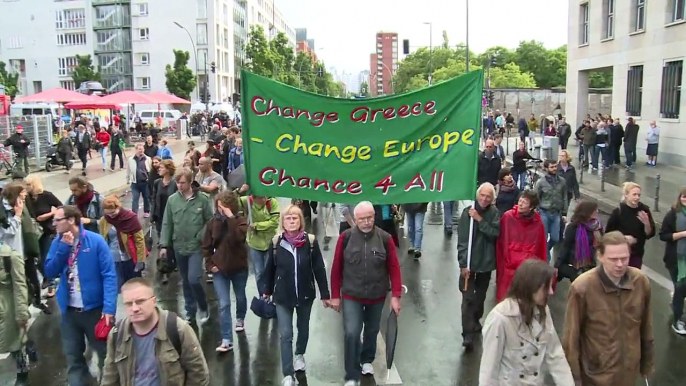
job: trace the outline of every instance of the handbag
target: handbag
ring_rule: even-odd
[[[251,302],[250,310],[257,316],[263,319],[272,319],[276,318],[276,306],[270,299],[254,296]]]
[[[170,274],[174,272],[177,267],[177,263],[175,258],[175,254],[173,248],[167,248],[167,254],[166,258],[158,258],[156,264],[157,262],[157,269],[160,274]]]
[[[107,319],[103,316],[98,322],[95,326],[95,339],[99,341],[108,341],[108,336],[113,327],[114,323],[107,325]]]

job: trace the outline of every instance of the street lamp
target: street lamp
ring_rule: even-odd
[[[433,64],[432,61],[433,52],[432,39],[432,23],[430,22],[424,22],[423,24],[425,25],[429,25],[430,31],[430,54],[429,69],[429,73],[428,80],[430,86],[432,83]]]
[[[195,62],[196,72],[196,78],[199,82],[199,63],[197,57],[197,50],[191,34],[185,27],[178,23],[177,21],[172,22],[178,27],[186,32],[191,42],[193,50]],[[205,74],[208,75],[204,86],[205,92],[206,97],[208,93],[208,87],[209,75]],[[198,84],[197,92],[198,100],[200,100],[200,87]],[[206,108],[208,108],[208,103],[206,103]]]
[[[390,76],[391,86],[391,93],[394,94],[394,78],[393,80],[394,75],[390,68],[381,60],[380,62],[388,71]],[[383,79],[383,74],[382,77]]]
[[[466,0],[466,71],[468,74],[469,70],[470,61],[469,42],[469,0]]]
[[[298,88],[301,88],[302,84],[301,83],[301,74],[302,66],[304,63],[305,62],[301,62],[301,63],[298,70],[298,77],[299,83]],[[319,48],[318,51],[320,51],[324,50],[324,48]],[[311,55],[310,58],[310,59],[314,59]],[[317,54],[315,53],[314,53],[315,55]],[[309,57],[309,54],[308,55]]]

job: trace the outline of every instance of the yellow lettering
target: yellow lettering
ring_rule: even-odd
[[[420,151],[421,149],[422,143],[430,141],[430,137],[427,136],[427,137],[422,138],[417,141],[417,151]]]
[[[322,151],[324,146],[323,143],[314,143],[309,145],[308,150],[309,154],[314,156],[321,157],[322,155]]]
[[[464,131],[462,135],[462,142],[468,145],[472,145],[474,143],[473,142],[472,138],[474,134],[474,130],[472,129],[468,129]]]
[[[297,154],[299,150],[302,150],[304,154],[308,154],[307,147],[306,143],[301,142],[301,136],[296,134],[293,152],[295,154]]]
[[[367,146],[363,146],[359,148],[358,153],[358,158],[361,160],[366,161],[371,159],[371,147]]]
[[[458,142],[459,142],[460,134],[459,132],[446,132],[445,134],[444,132],[443,149],[443,153],[447,153],[450,147]]]
[[[441,147],[442,139],[440,135],[435,135],[431,137],[429,144],[430,148],[434,150],[438,149]]]
[[[401,148],[402,154],[405,154],[413,152],[415,148],[415,142],[403,142]]]
[[[396,140],[391,140],[393,141],[386,141],[384,148],[384,152],[383,154],[384,158],[390,158],[399,155],[399,152],[395,149],[395,145],[396,145],[400,142]]]
[[[343,148],[341,161],[344,163],[352,163],[355,159],[355,155],[356,157],[357,150],[355,146],[347,146]]]
[[[338,159],[342,158],[339,150],[336,146],[332,146],[328,144],[325,147],[324,153],[324,157],[328,158],[333,152]]]
[[[292,141],[293,139],[292,135],[286,133],[277,138],[276,145],[277,150],[281,152],[286,152],[290,151],[290,147],[282,147],[281,145],[283,141]]]

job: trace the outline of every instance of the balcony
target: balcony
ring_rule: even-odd
[[[132,2],[129,0],[91,0],[91,2],[94,6],[105,5],[112,5],[125,4],[129,4]]]
[[[132,48],[130,30],[126,29],[125,30],[120,29],[116,30],[105,30],[95,31],[96,41],[94,45],[94,52],[100,53],[127,51],[131,51],[131,46]]]
[[[130,9],[125,6],[104,6],[100,7],[97,7],[94,12],[94,16],[93,29],[96,30],[107,29],[130,28],[131,24],[131,20]]]

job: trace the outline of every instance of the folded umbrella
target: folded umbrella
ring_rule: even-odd
[[[387,322],[387,326],[385,335],[386,351],[386,358],[388,374],[390,375],[390,370],[392,366],[394,358],[394,354],[397,340],[397,316],[395,312],[391,311],[388,318]]]

